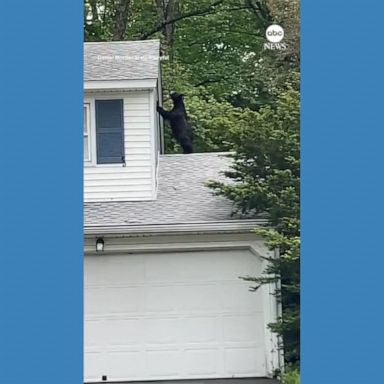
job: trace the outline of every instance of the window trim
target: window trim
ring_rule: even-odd
[[[125,134],[126,136],[125,128],[124,109],[125,104],[125,100],[124,95],[120,94],[108,94],[104,95],[97,94],[84,97],[84,104],[88,103],[90,106],[90,135],[91,139],[90,142],[90,146],[91,150],[90,155],[91,161],[84,161],[84,166],[87,167],[99,168],[118,167],[124,167],[127,165],[124,163],[98,164],[97,161],[97,154],[96,131],[96,113],[95,100],[123,100],[123,114],[124,134],[123,143],[125,152]]]
[[[90,103],[86,102],[84,102],[83,107],[83,114],[85,111],[86,117],[86,123],[87,121],[86,128],[87,128],[85,133],[84,131],[84,125],[83,128],[83,138],[86,137],[88,138],[88,158],[84,158],[84,155],[83,158],[84,162],[89,163],[92,161],[91,141],[91,136],[92,138],[91,131],[91,122]]]

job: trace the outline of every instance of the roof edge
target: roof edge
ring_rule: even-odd
[[[235,152],[231,151],[233,152],[194,152],[189,154],[177,153],[160,154],[160,158],[174,157],[178,156],[181,157],[192,156],[190,157],[207,156],[211,156],[213,155],[219,157],[229,157],[235,154]]]
[[[267,225],[268,221],[264,218],[252,219],[233,220],[213,222],[193,223],[162,224],[144,225],[107,226],[84,226],[84,236],[123,235],[146,235],[169,234],[184,234],[207,233],[246,233],[251,231],[258,227]]]
[[[84,80],[84,91],[101,90],[119,90],[140,89],[144,88],[147,89],[151,89],[156,88],[157,78],[149,78],[145,79],[125,79],[103,80]]]

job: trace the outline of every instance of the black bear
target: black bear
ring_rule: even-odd
[[[170,96],[173,102],[173,107],[171,111],[166,111],[161,107],[157,104],[157,110],[163,118],[170,122],[172,132],[175,139],[179,143],[183,150],[183,154],[193,153],[192,136],[192,129],[188,121],[185,106],[183,100],[184,95],[176,92],[171,92]]]

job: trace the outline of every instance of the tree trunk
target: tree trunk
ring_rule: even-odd
[[[173,22],[169,22],[176,18],[177,14],[177,8],[178,0],[156,0],[156,6],[159,16],[159,20],[157,24],[161,26],[160,30],[165,38],[165,43],[169,48],[172,44],[174,39],[175,26]]]
[[[92,23],[95,24],[99,21],[98,16],[97,4],[96,3],[97,0],[90,0],[90,3],[92,15]]]
[[[168,2],[166,7],[165,20],[163,21],[167,22],[174,19],[177,15],[177,0],[168,0]],[[166,41],[167,45],[170,47],[173,45],[175,29],[175,23],[169,23],[165,25],[164,30],[164,34]]]
[[[124,40],[124,37],[127,25],[129,12],[130,8],[130,0],[118,0],[117,4],[116,5],[114,21],[114,28],[112,40],[117,41]]]

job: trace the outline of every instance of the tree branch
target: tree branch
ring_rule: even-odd
[[[226,77],[222,77],[218,79],[206,79],[194,85],[194,87],[195,87],[204,86],[202,85],[217,83],[224,80],[228,80],[230,78]]]
[[[256,0],[255,4],[252,0],[246,0],[247,3],[250,8],[253,12],[257,19],[266,27],[267,23],[271,21],[271,19],[269,11],[267,7],[260,2],[260,0]]]
[[[217,0],[209,6],[203,10],[197,10],[186,13],[187,14],[180,15],[176,17],[169,20],[166,20],[160,23],[150,31],[147,33],[143,34],[140,38],[140,39],[145,40],[146,39],[157,32],[161,31],[163,28],[169,24],[172,24],[187,18],[193,17],[204,16],[215,13],[216,9],[212,9],[224,2],[224,0]]]

